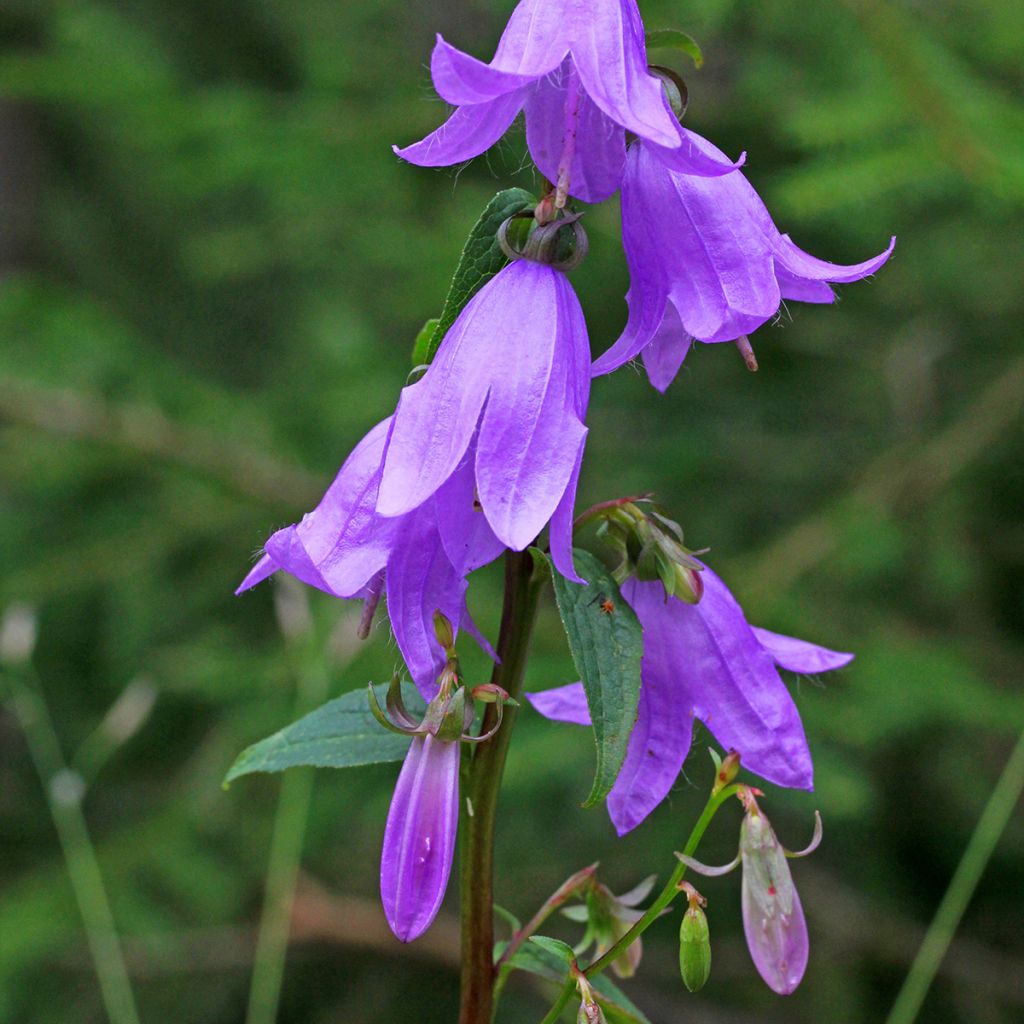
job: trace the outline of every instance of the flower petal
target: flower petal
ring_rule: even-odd
[[[619,189],[626,158],[624,131],[598,108],[584,91],[580,91],[575,120],[566,124],[567,78],[576,73],[568,59],[560,67],[528,89],[525,106],[526,134],[530,153],[539,170],[551,182],[558,181],[567,128],[575,131],[575,150],[569,173],[570,193],[586,203],[600,203]]]
[[[667,795],[677,779],[690,746],[692,735],[693,711],[686,694],[678,694],[675,682],[679,671],[678,650],[672,642],[664,642],[673,629],[672,615],[660,583],[644,584],[631,578],[622,588],[623,598],[636,610],[644,629],[645,639],[641,670],[641,686],[637,720],[631,733],[625,761],[607,800],[610,817],[619,835],[623,835],[640,824]]]
[[[579,5],[573,30],[572,56],[584,87],[597,106],[615,122],[643,138],[667,147],[676,147],[680,141],[680,127],[665,98],[660,81],[648,72],[643,26],[634,0],[595,0],[593,4]]]
[[[771,656],[777,665],[787,670],[802,674],[812,675],[840,668],[852,662],[854,654],[834,651],[796,638],[771,632],[757,627],[751,627],[758,640]]]
[[[540,714],[551,720],[584,726],[591,726],[591,720],[585,692],[582,682],[576,682],[567,685],[535,693],[525,693],[526,698]]]
[[[545,48],[524,50],[519,60],[505,59],[500,67],[498,59],[489,65],[450,45],[439,34],[431,57],[431,72],[435,91],[451,105],[478,104],[507,95],[554,69],[561,61],[566,51],[564,47],[558,52],[560,44],[555,40]],[[512,26],[511,20],[506,35]]]
[[[415,165],[431,167],[450,166],[478,156],[498,141],[509,128],[523,105],[525,95],[518,90],[486,102],[459,106],[440,127],[420,141],[403,148],[392,147],[396,155]]]
[[[464,577],[501,555],[504,547],[491,528],[476,495],[474,464],[475,453],[472,443],[461,463],[437,492],[434,500],[438,527],[445,551],[457,574]]]
[[[236,596],[253,587],[266,579],[278,570],[278,564],[265,553],[246,576],[242,582],[234,592]]]
[[[430,926],[443,900],[449,877],[454,850],[458,818],[459,743],[445,743],[428,734],[414,737],[398,778],[385,827],[381,864],[381,896],[386,917],[393,932],[403,942],[413,941]]]
[[[805,918],[796,888],[791,886],[791,908],[788,915],[778,908],[773,912],[766,911],[764,901],[756,898],[750,873],[744,863],[741,897],[744,930],[752,960],[764,981],[772,990],[781,995],[791,994],[802,980],[808,960],[809,946]]]
[[[434,634],[433,613],[439,609],[455,627],[462,620],[468,582],[452,565],[445,551],[438,530],[433,502],[402,518],[403,526],[388,560],[385,580],[388,612],[393,632],[410,674],[425,699],[430,700],[437,691],[437,678],[444,664],[445,655]]]
[[[493,356],[481,351],[480,358],[490,362],[492,373],[489,394],[481,422],[476,457],[476,477],[480,502],[495,534],[509,547],[520,551],[532,542],[554,514],[569,484],[586,431],[577,410],[590,385],[586,366],[586,327],[578,301],[565,275],[546,266],[521,260],[502,271],[501,316],[505,331],[492,342]],[[516,338],[515,320],[526,323],[524,332]]]
[[[847,283],[859,280],[876,272],[888,259],[894,248],[896,240],[895,235],[891,238],[889,246],[878,255],[864,262],[852,265],[838,265],[813,257],[794,244],[788,235],[779,234],[773,246],[773,253],[778,264],[796,276],[808,279],[836,283]]]
[[[563,576],[573,582],[586,584],[576,571],[573,556],[573,538],[574,510],[579,474],[581,469],[585,445],[585,437],[580,442],[576,459],[569,482],[551,519],[549,531],[549,545],[552,561],[557,571]]]
[[[693,339],[684,329],[674,306],[669,304],[661,325],[643,351],[642,355],[645,369],[651,384],[663,393],[675,378],[693,343]]]
[[[702,176],[719,176],[737,169],[745,164],[746,156],[745,152],[735,161],[730,160],[722,151],[698,134],[680,126],[681,144],[673,148],[648,143],[652,151],[664,165],[679,173]]]

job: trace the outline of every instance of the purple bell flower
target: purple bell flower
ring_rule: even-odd
[[[717,575],[705,566],[701,573],[705,592],[697,605],[666,597],[661,582],[626,581],[621,594],[635,611],[643,627],[644,638],[638,718],[631,734],[625,762],[606,803],[613,823],[620,836],[634,829],[665,798],[678,776],[691,744],[694,718],[700,718],[723,747],[739,752],[744,767],[778,785],[811,790],[813,781],[812,763],[798,711],[775,666],[810,675],[846,665],[854,657],[750,626],[737,602]],[[535,708],[550,719],[584,725],[591,723],[581,682],[527,696]]]
[[[442,903],[450,875],[458,824],[460,743],[446,741],[428,732],[414,737],[395,787],[385,829],[380,874],[382,902],[387,920],[394,934],[403,942],[411,942],[420,936],[432,923]]]
[[[587,431],[584,421],[589,395],[589,348],[584,317],[574,291],[563,273],[540,263],[518,260],[506,267],[473,297],[446,335],[423,378],[403,390],[388,438],[376,508],[381,517],[404,517],[456,486],[461,494],[475,493],[477,515],[500,545],[523,551],[551,521],[551,555],[560,573],[575,580],[571,551],[573,501]],[[460,504],[457,519],[447,523],[440,509],[436,520],[450,546],[466,530],[473,513]]]
[[[430,63],[436,92],[457,109],[441,127],[418,143],[395,151],[399,156],[419,166],[449,166],[477,156],[502,138],[521,109],[525,111],[527,142],[533,160],[547,178],[584,202],[599,202],[618,190],[626,157],[624,129],[656,146],[677,169],[693,174],[722,175],[737,166],[678,123],[665,98],[660,80],[648,72],[644,30],[635,0],[522,0],[513,12],[490,65],[453,48],[439,36]]]
[[[806,970],[809,954],[808,932],[801,903],[786,859],[807,856],[819,846],[822,836],[821,815],[815,814],[815,832],[808,847],[798,852],[790,852],[781,846],[768,819],[759,808],[755,798],[761,792],[744,786],[739,794],[746,812],[741,826],[739,851],[735,860],[723,867],[710,867],[683,854],[676,854],[687,866],[706,876],[721,876],[742,863],[741,902],[745,936],[752,959],[763,980],[776,994],[789,995],[798,987]]]
[[[240,594],[279,570],[287,571],[303,582],[341,598],[363,598],[370,609],[384,590],[393,631],[410,673],[427,700],[436,693],[436,680],[446,656],[434,633],[433,617],[439,609],[452,623],[462,623],[491,654],[489,646],[477,632],[466,607],[467,574],[497,557],[505,549],[480,513],[475,511],[472,451],[466,453],[430,499],[410,513],[397,518],[381,517],[375,511],[385,446],[392,422],[389,418],[372,429],[354,449],[316,509],[294,525],[279,530],[266,541],[265,554],[237,589]]]
[[[829,284],[853,282],[872,274],[888,259],[896,241],[874,259],[850,266],[831,264],[809,255],[778,231],[760,198],[740,171],[714,178],[682,173],[661,159],[661,152],[639,141],[630,148],[621,189],[623,240],[630,272],[629,318],[622,336],[594,362],[594,376],[606,374],[642,353],[650,382],[663,392],[675,377],[694,340],[707,343],[739,341],[776,315],[784,299],[829,304],[836,298]],[[700,140],[712,152],[719,153],[710,143]]]

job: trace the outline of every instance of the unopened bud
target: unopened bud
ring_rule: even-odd
[[[691,898],[690,904],[683,917],[680,929],[680,942],[679,959],[681,976],[685,986],[691,993],[699,991],[708,980],[711,964],[711,953],[708,922],[705,913],[700,904]]]
[[[577,1024],[606,1024],[606,1019],[594,995],[593,988],[583,974],[579,973],[576,977],[577,984],[581,999],[581,1004],[577,1016]]]
[[[0,662],[13,666],[24,664],[31,660],[36,645],[38,624],[35,609],[28,604],[16,603],[6,607],[0,620]]]
[[[698,604],[703,596],[704,588],[703,578],[700,571],[677,564],[674,567],[675,584],[674,596],[687,603],[692,604]]]
[[[433,622],[435,635],[440,646],[448,653],[454,646],[454,631],[451,622],[441,611],[437,610],[433,616]]]
[[[740,771],[740,753],[731,749],[724,760],[716,763],[716,773],[715,780],[712,790],[712,796],[716,795],[723,789],[734,781]]]
[[[498,703],[518,708],[519,703],[512,698],[505,689],[495,684],[488,683],[479,685],[471,689],[470,694],[474,699],[486,704]]]

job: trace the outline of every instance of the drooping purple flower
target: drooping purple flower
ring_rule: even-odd
[[[473,297],[446,335],[423,378],[403,390],[388,439],[376,508],[382,517],[405,516],[442,493],[462,466],[467,494],[472,487],[484,518],[500,544],[516,550],[525,549],[550,520],[552,557],[561,574],[575,579],[571,554],[572,508],[587,429],[583,424],[589,395],[589,350],[584,315],[565,275],[549,266],[520,259],[507,266]],[[463,507],[460,521],[446,526],[457,537],[468,514]]]
[[[610,816],[620,836],[641,823],[671,790],[691,745],[693,719],[701,719],[723,747],[739,752],[744,767],[779,786],[812,789],[812,762],[797,709],[775,665],[803,673],[815,673],[845,666],[854,656],[750,627],[738,603],[717,575],[705,566],[701,574],[705,589],[699,604],[687,604],[674,597],[667,599],[661,582],[626,581],[621,595],[634,609],[643,627],[644,637],[638,717],[631,734],[625,762],[607,801]],[[535,708],[550,719],[584,725],[591,724],[583,686],[579,683],[527,696]]]
[[[681,173],[667,165],[653,148],[639,141],[630,148],[622,188],[623,239],[631,276],[628,323],[621,337],[593,363],[594,376],[606,374],[642,353],[651,384],[663,391],[675,376],[694,340],[710,343],[740,340],[776,315],[784,299],[829,304],[836,298],[830,284],[853,282],[874,273],[888,259],[896,240],[874,259],[850,266],[835,265],[812,257],[779,232],[760,198],[741,171],[714,178]]]
[[[809,953],[808,933],[800,900],[786,859],[806,856],[816,849],[822,838],[821,818],[816,812],[814,837],[808,847],[800,852],[788,852],[780,844],[769,821],[760,809],[754,795],[757,791],[744,786],[739,794],[746,811],[741,827],[739,849],[736,859],[723,867],[710,867],[686,855],[676,854],[686,865],[706,876],[721,876],[742,863],[741,902],[745,936],[752,959],[761,977],[772,990],[781,995],[791,994],[799,986],[806,969]]]
[[[477,633],[466,608],[467,575],[497,557],[503,549],[483,515],[475,511],[472,449],[461,456],[452,473],[426,502],[408,514],[392,519],[375,513],[383,455],[392,420],[388,418],[372,429],[354,449],[316,509],[298,523],[275,532],[265,543],[265,554],[236,591],[245,591],[278,570],[287,571],[305,583],[339,597],[375,601],[382,589],[386,594],[390,623],[412,678],[428,700],[436,691],[436,679],[446,657],[434,633],[433,616],[439,610],[454,624],[462,623],[487,646]]]
[[[660,80],[648,72],[644,28],[634,0],[522,0],[513,12],[490,65],[453,48],[439,36],[430,63],[436,92],[457,109],[441,127],[420,142],[395,152],[408,161],[423,166],[451,166],[478,155],[502,138],[521,109],[525,110],[527,141],[531,156],[544,175],[584,202],[600,202],[618,189],[625,160],[624,128],[658,147],[673,166],[693,174],[723,174],[737,166],[679,124],[665,98]]]
[[[385,829],[380,872],[382,902],[387,920],[394,934],[403,942],[411,942],[421,935],[432,923],[440,907],[447,887],[454,851],[458,820],[460,743],[442,740],[428,732],[414,737],[395,787]]]

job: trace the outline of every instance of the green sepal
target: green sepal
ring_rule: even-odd
[[[459,742],[466,727],[466,689],[460,685],[455,691],[445,707],[443,717],[435,733],[437,739],[446,742]]]
[[[428,330],[432,321],[428,321],[417,337],[414,347],[412,362],[414,366],[431,363],[442,340],[463,309],[478,291],[501,270],[506,266],[509,260],[497,241],[497,231],[504,221],[536,206],[537,198],[519,187],[498,192],[487,205],[467,238],[440,315],[433,323],[433,328]]]
[[[693,60],[695,67],[699,68],[703,65],[704,59],[701,49],[693,38],[680,30],[670,29],[651,31],[646,33],[646,45],[648,50],[661,49],[671,49],[686,54]]]
[[[586,550],[574,549],[575,566],[588,585],[573,584],[551,568],[556,601],[574,661],[584,686],[597,749],[597,765],[592,789],[583,806],[588,807],[605,797],[612,787],[625,759],[630,733],[636,719],[640,688],[640,668],[643,646],[642,628],[634,612],[621,596],[618,584],[600,560]]]

